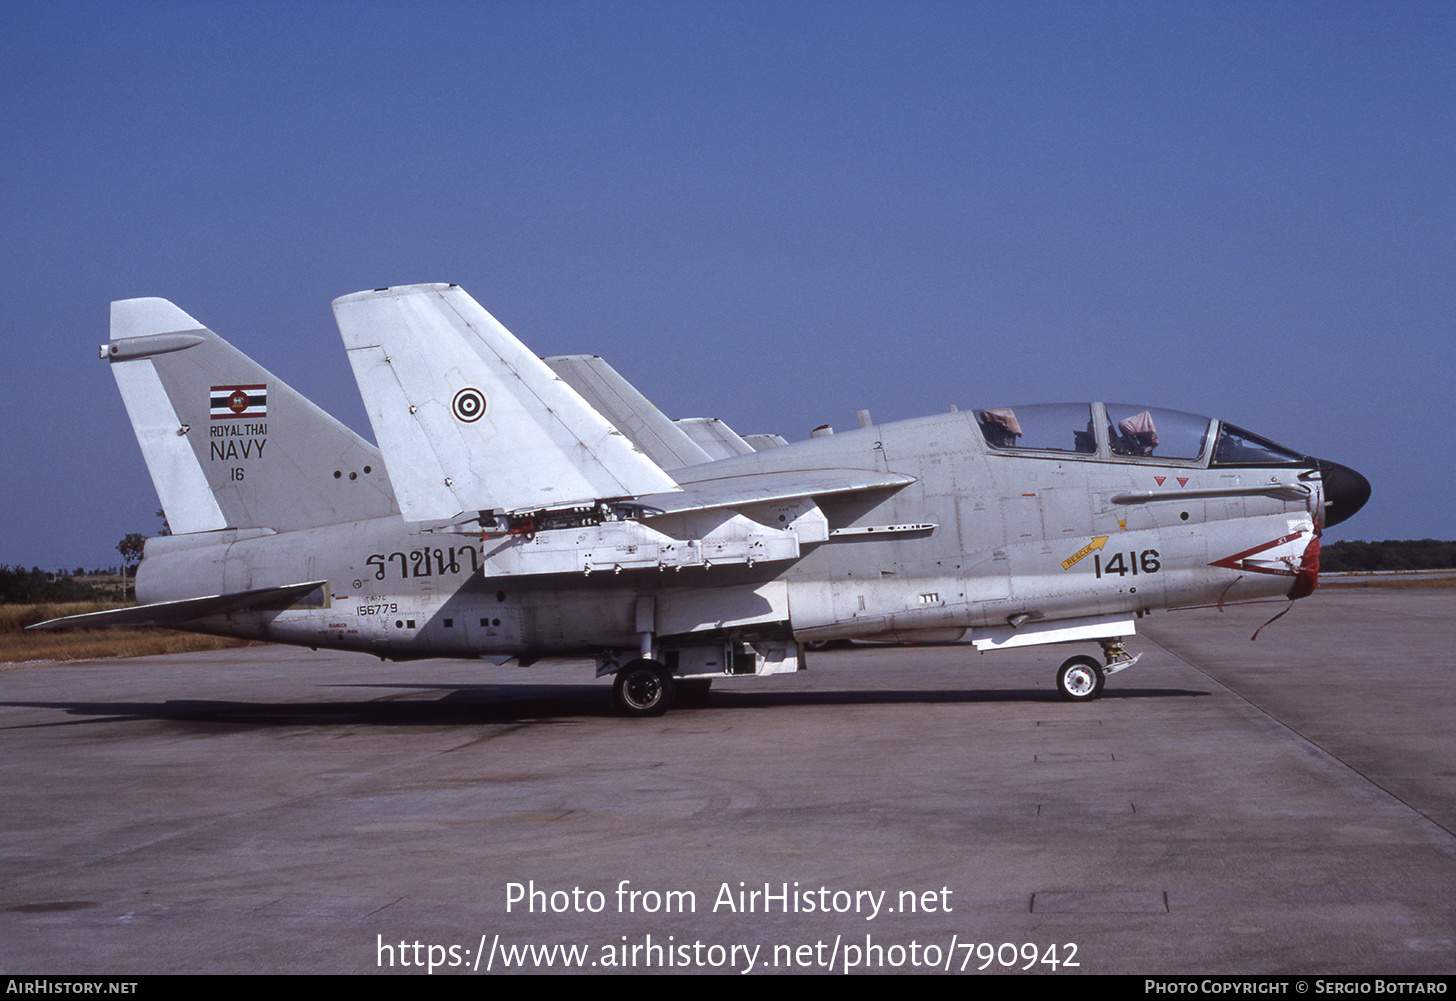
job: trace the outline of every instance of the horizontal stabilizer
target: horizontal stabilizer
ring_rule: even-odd
[[[407,519],[420,522],[480,510],[516,512],[675,490],[676,482],[459,287],[442,283],[360,292],[334,301],[335,315],[401,509]]]
[[[31,625],[28,629],[47,630],[116,626],[182,628],[197,620],[235,613],[282,610],[299,604],[322,605],[327,594],[327,581],[314,581],[289,585],[143,605],[63,617]]]

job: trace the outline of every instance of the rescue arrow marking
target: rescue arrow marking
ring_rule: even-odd
[[[1103,549],[1109,538],[1107,535],[1099,537],[1094,537],[1093,541],[1088,544],[1061,563],[1063,569],[1069,569],[1094,551]]]

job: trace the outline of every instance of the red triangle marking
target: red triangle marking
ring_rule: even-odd
[[[1185,485],[1189,482],[1189,478],[1183,477],[1177,477],[1180,487],[1187,486]]]
[[[1154,476],[1155,480],[1158,486],[1162,486],[1167,478],[1163,476]]]
[[[1245,559],[1298,538],[1303,532],[1295,532],[1210,563],[1207,565],[1223,567],[1227,569],[1286,576],[1294,576],[1294,572],[1288,570],[1246,565],[1241,561]]]

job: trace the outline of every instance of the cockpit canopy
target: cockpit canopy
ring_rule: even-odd
[[[1141,458],[1159,461],[1202,462],[1217,466],[1305,465],[1313,460],[1225,422],[1169,409],[1122,403],[1059,403],[990,408],[974,412],[987,444],[994,449],[1015,453],[1067,453],[1095,458]]]

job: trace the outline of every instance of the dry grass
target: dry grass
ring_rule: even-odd
[[[122,607],[120,602],[78,602],[80,603],[11,605],[0,606],[0,663],[48,660],[53,661],[142,656],[229,648],[252,645],[247,641],[147,628],[76,629],[58,632],[44,631],[26,631],[25,626],[53,618]]]

